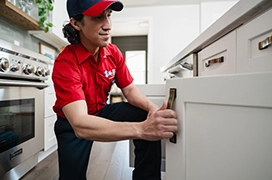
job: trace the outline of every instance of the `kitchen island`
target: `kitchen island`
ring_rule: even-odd
[[[194,65],[195,77],[166,79],[166,96],[171,97],[170,89],[176,89],[176,97],[172,108],[177,112],[179,127],[175,141],[166,141],[166,180],[201,180],[205,179],[212,180],[254,180],[258,179],[267,180],[272,180],[272,146],[271,142],[272,134],[270,128],[272,124],[272,50],[271,42],[272,34],[272,0],[241,0],[184,49],[168,63],[162,67],[160,71],[169,73],[169,69],[181,64],[185,58],[193,54],[196,60]]]

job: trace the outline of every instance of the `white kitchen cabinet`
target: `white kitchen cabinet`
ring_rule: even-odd
[[[164,101],[166,97],[165,92],[165,84],[144,84],[140,85],[136,85],[139,90],[146,95],[149,99],[160,107],[162,106],[163,102]]]
[[[44,151],[46,151],[52,147],[57,143],[54,131],[54,125],[56,120],[56,116],[55,115],[45,118],[44,123],[45,127],[45,131],[43,132],[45,132],[44,147]]]
[[[50,85],[45,89],[45,100],[44,98],[45,104],[45,109],[44,116],[45,118],[55,115],[55,113],[52,108],[52,107],[54,104],[56,99],[54,89],[52,84],[48,84]]]
[[[237,72],[240,73],[255,72],[272,71],[272,25],[271,21],[272,15],[272,8],[255,19],[251,21],[237,29]],[[259,49],[259,43],[265,47]]]
[[[46,151],[52,147],[57,144],[57,143],[54,131],[54,124],[57,118],[55,113],[54,113],[52,108],[54,104],[56,99],[54,90],[53,85],[52,78],[52,74],[53,64],[50,64],[49,67],[50,72],[50,76],[48,76],[48,80],[46,82],[48,83],[48,87],[44,89],[44,103],[45,101],[44,110],[44,151]]]
[[[272,145],[271,141],[272,137],[272,133],[271,129],[272,125],[272,73],[258,73],[254,74],[243,74],[193,78],[175,79],[168,80],[166,84],[166,89],[175,88],[177,92],[174,107],[178,115],[179,127],[176,144],[166,141],[166,180],[201,180],[205,179],[210,180],[254,180],[258,179],[267,180],[272,180]]]
[[[176,144],[166,140],[166,180],[254,180],[258,179],[267,180],[272,180],[272,145],[271,141],[272,135],[271,127],[272,123],[272,64],[271,60],[272,54],[271,40],[272,27],[270,22],[272,17],[272,0],[240,0],[238,3],[201,34],[197,38],[178,54],[178,58],[173,59],[170,64],[175,64],[177,60],[185,58],[188,54],[197,53],[198,59],[198,77],[173,79],[166,80],[166,90],[168,98],[170,88],[176,89],[176,98],[173,106],[178,115],[179,129],[176,135]],[[213,63],[205,69],[205,65],[210,59]],[[259,49],[259,42],[267,46],[263,49]],[[220,57],[224,57],[222,63],[216,63]],[[170,69],[166,67],[164,71]]]
[[[257,72],[272,71],[272,63],[271,59],[272,55],[272,24],[270,23],[272,15],[272,9],[271,9],[256,18],[255,18],[221,38],[207,47],[202,50],[198,53],[198,76],[216,75],[225,74],[244,73]]]
[[[202,50],[198,53],[198,75],[201,76],[211,75],[226,74],[231,74],[236,73],[236,31],[233,31],[222,38],[218,40]]]

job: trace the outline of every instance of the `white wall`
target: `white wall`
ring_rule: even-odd
[[[200,30],[199,19],[199,4],[191,4],[193,5],[167,6],[145,7],[130,8],[126,8],[120,13],[113,13],[112,20],[114,21],[112,22],[127,19],[135,20],[136,19],[144,19],[149,21],[148,46],[148,84],[154,84],[163,83],[163,77],[160,68],[169,61],[184,48],[188,44],[195,38],[199,35]]]
[[[195,4],[191,4],[170,6],[154,6],[131,8],[127,8],[125,7],[123,11],[119,13],[114,12],[112,16],[113,23],[115,22],[127,20],[136,21],[149,21],[148,44],[148,84],[154,84],[163,83],[163,76],[159,69],[173,58],[211,24],[233,6],[239,0],[227,1],[222,1],[217,2],[207,2],[207,1]]]
[[[201,16],[200,20],[201,26],[201,32],[202,32],[208,28],[211,24],[219,18],[226,12],[234,5],[239,1],[237,0],[232,0],[234,1],[229,1],[211,2],[202,2],[200,5]]]
[[[66,10],[66,1],[64,0],[55,0],[54,3],[54,8],[52,14],[52,22],[53,26],[52,28],[52,32],[66,42],[68,42],[66,38],[63,37],[62,29],[64,24],[65,24],[70,21],[69,20],[68,14]]]

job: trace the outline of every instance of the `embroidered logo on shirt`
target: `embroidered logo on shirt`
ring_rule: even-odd
[[[115,76],[116,71],[117,70],[113,69],[109,71],[105,70],[104,73],[105,77],[111,79],[113,79]]]

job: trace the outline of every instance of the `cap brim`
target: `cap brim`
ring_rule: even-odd
[[[114,1],[102,1],[94,5],[85,11],[86,12],[81,13],[87,16],[90,16],[95,17],[101,15],[104,11],[110,7],[112,10],[117,11],[121,11],[123,9],[123,5],[120,1],[116,1],[112,0]]]

